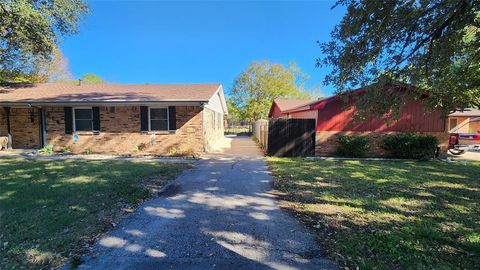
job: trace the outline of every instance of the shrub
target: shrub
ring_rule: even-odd
[[[358,136],[347,136],[343,135],[339,136],[337,140],[339,144],[337,149],[337,153],[341,156],[350,157],[364,157],[370,145],[370,139],[366,137]]]
[[[407,159],[415,159],[424,160],[431,159],[435,157],[438,145],[438,140],[435,136],[407,133],[400,133],[402,134],[389,135],[384,138],[382,147],[390,154],[394,157],[398,158]]]
[[[48,155],[53,154],[54,151],[53,150],[54,146],[52,144],[49,144],[45,145],[42,149],[38,150],[38,154],[44,155]]]
[[[175,144],[167,150],[167,156],[184,157],[191,157],[195,158],[196,155],[195,152],[192,148],[183,146],[178,144]]]

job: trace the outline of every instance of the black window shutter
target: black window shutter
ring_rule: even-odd
[[[93,119],[93,131],[100,131],[100,112],[99,107],[92,107]]]
[[[140,107],[141,125],[141,131],[148,131],[148,107],[146,106],[142,106]]]
[[[169,130],[176,130],[176,107],[174,106],[170,106],[168,107],[169,113]]]
[[[64,115],[65,129],[65,133],[68,134],[72,134],[73,130],[73,122],[72,111],[72,107],[64,107]]]

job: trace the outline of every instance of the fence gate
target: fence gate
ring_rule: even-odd
[[[315,119],[269,119],[268,138],[268,143],[267,152],[269,156],[282,156],[286,157],[303,156],[314,156],[315,148]]]

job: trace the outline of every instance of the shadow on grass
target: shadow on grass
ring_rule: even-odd
[[[37,267],[41,265],[49,267],[60,265],[68,257],[74,254],[83,252],[85,248],[84,243],[91,241],[100,233],[112,227],[111,223],[119,214],[120,208],[134,205],[146,198],[150,191],[143,185],[146,180],[160,185],[173,178],[186,167],[186,165],[119,161],[82,161],[76,160],[54,161],[1,158],[0,163],[0,255],[0,268],[9,270],[12,266]]]
[[[295,211],[300,213],[303,221],[311,225],[319,235],[319,239],[327,245],[332,256],[344,264],[352,267],[390,269],[417,269],[421,268],[436,269],[480,269],[480,163],[473,163],[467,166],[439,162],[383,161],[306,161],[301,159],[269,158],[270,164],[276,175],[276,187],[287,194],[284,199],[293,204]]]

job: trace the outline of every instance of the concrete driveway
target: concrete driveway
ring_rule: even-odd
[[[474,161],[480,161],[480,152],[478,151],[470,151],[458,156],[457,156],[449,154],[449,157],[453,160],[457,160]]]
[[[213,154],[198,162],[194,168],[185,172],[159,197],[148,201],[140,206],[137,211],[127,218],[113,231],[101,239],[94,247],[94,251],[79,268],[84,269],[336,269],[335,264],[322,257],[322,251],[306,228],[288,213],[280,209],[273,195],[268,193],[271,188],[271,179],[266,164],[254,143],[248,138],[229,138],[231,147],[226,147],[222,152]]]

